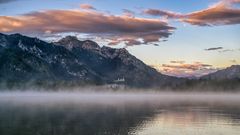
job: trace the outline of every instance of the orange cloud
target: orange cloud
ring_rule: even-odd
[[[166,38],[170,36],[175,28],[170,26],[165,22],[158,19],[149,19],[133,17],[124,16],[119,16],[111,15],[100,13],[93,11],[69,10],[49,10],[41,12],[34,12],[20,16],[15,17],[5,16],[0,16],[0,32],[20,32],[25,34],[38,33],[38,34],[51,33],[51,34],[65,32],[74,32],[88,34],[95,36],[100,37],[114,41],[116,38],[119,42],[123,42],[129,45],[133,45],[137,42],[132,42],[135,41],[142,40],[141,44],[142,43],[146,44],[154,42],[158,42],[160,38]]]
[[[22,26],[23,26],[23,22],[16,18],[9,17],[5,16],[0,16],[0,31],[5,32],[9,32],[15,29],[17,29]],[[12,27],[9,27],[10,26]]]
[[[162,64],[161,67],[154,67],[157,68],[161,71],[159,72],[161,72],[168,75],[180,77],[194,77],[192,76],[199,77],[216,71],[218,70],[211,65],[207,64],[206,64],[199,62],[189,63],[185,63],[185,61],[170,61],[171,64]]]
[[[196,70],[200,70],[200,69],[212,67],[211,65],[205,64],[204,64],[197,62],[198,63],[188,64],[181,64],[175,65],[167,64],[163,64],[162,67],[172,68],[181,69]]]

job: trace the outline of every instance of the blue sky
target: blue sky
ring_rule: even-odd
[[[210,4],[216,2],[216,0],[198,0],[198,2],[195,1],[197,0],[188,0],[187,2],[183,0],[149,0],[123,0],[119,1],[107,0],[102,1],[96,0],[17,0],[10,2],[2,4],[1,5],[1,9],[6,8],[3,12],[4,15],[12,15],[21,13],[25,13],[31,11],[41,10],[48,9],[67,9],[78,8],[80,4],[90,4],[97,8],[101,10],[110,11],[113,13],[120,13],[122,9],[130,9],[134,10],[140,8],[158,8],[168,10],[172,10],[177,12],[181,12],[185,13],[205,8]],[[13,8],[13,6],[17,7],[18,8]]]
[[[0,17],[6,16],[19,19],[18,17],[34,12],[57,10],[79,10],[79,12],[83,12],[90,9],[81,9],[80,4],[89,4],[97,10],[86,11],[97,15],[104,14],[118,16],[122,16],[124,8],[133,12],[134,12],[134,17],[144,19],[156,19],[167,23],[167,26],[176,27],[175,31],[171,30],[171,34],[163,39],[168,40],[164,42],[153,42],[159,46],[152,45],[150,41],[145,43],[127,46],[127,49],[134,55],[146,63],[155,67],[166,74],[182,76],[200,75],[215,71],[217,69],[227,67],[231,65],[240,64],[240,40],[239,36],[240,30],[239,17],[240,19],[239,8],[239,1],[237,0],[233,8],[237,11],[234,14],[234,22],[227,17],[221,14],[223,18],[219,18],[215,21],[209,18],[201,20],[203,17],[199,13],[197,20],[199,22],[190,22],[192,18],[197,19],[191,16],[193,12],[199,12],[205,10],[218,3],[222,2],[226,3],[230,1],[233,7],[232,0],[183,0],[123,0],[119,1],[107,0],[12,0],[12,1],[0,3]],[[186,21],[178,21],[183,18],[171,18],[160,15],[153,15],[145,14],[144,11],[150,9],[155,9],[161,11],[170,11],[175,14],[182,13],[188,20]],[[19,32],[31,36],[31,32],[26,33],[26,30],[22,31],[11,29],[11,31],[4,31],[7,26],[3,25],[1,30],[1,17],[0,20],[0,32],[7,33],[12,33]],[[204,49],[212,48],[216,48],[221,46],[221,49],[207,51]],[[96,40],[102,44],[107,43],[101,36],[100,42],[99,39]],[[211,24],[211,26],[202,26],[201,24],[206,22]],[[188,68],[190,66],[197,66],[198,69],[193,70]],[[224,11],[226,9],[219,6],[219,9]],[[99,35],[99,33],[90,34],[93,36]],[[132,37],[131,33],[127,33],[126,35]],[[85,34],[93,30],[86,30]],[[172,61],[185,61],[179,63]],[[219,22],[219,20],[225,20],[225,22]],[[79,35],[84,33],[78,31]],[[150,21],[147,25],[151,26]],[[121,34],[124,35],[124,34],[121,30]],[[181,70],[178,69],[182,66]],[[89,17],[92,17],[90,13]]]

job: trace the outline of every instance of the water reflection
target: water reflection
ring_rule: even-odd
[[[200,135],[236,135],[240,134],[240,121],[239,117],[240,111],[238,110],[231,111],[223,108],[219,109],[220,108],[204,107],[197,107],[189,106],[187,107],[180,107],[176,109],[165,110],[161,113],[157,114],[152,120],[145,121],[145,122],[141,127],[137,127],[132,133],[140,135],[174,135],[178,134],[191,135],[195,135],[193,134]]]
[[[144,121],[153,116],[153,112],[147,108],[124,106],[117,108],[109,107],[105,106],[89,106],[91,107],[72,105],[68,105],[64,104],[67,106],[49,107],[37,106],[33,107],[25,106],[17,106],[1,105],[0,116],[0,134],[3,135],[74,135],[85,134],[83,135],[106,134],[112,135],[115,134],[128,134],[131,128],[136,127]]]
[[[161,102],[154,100],[154,103],[149,101],[137,103],[135,102],[123,102],[120,104],[116,102],[117,105],[111,104],[100,104],[94,103],[88,104],[80,102],[58,102],[50,104],[49,102],[42,102],[39,104],[29,102],[19,103],[15,101],[11,102],[14,99],[3,100],[3,96],[0,101],[0,135],[125,135],[129,134],[138,135],[174,135],[178,134],[191,135],[218,135],[222,134],[233,135],[240,135],[240,106],[236,102],[231,105],[231,103],[223,104],[189,103],[178,102],[176,101],[162,104]]]

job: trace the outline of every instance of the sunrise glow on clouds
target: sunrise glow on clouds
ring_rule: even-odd
[[[4,0],[0,2],[0,8],[2,11],[0,17],[0,32],[5,33],[22,33],[30,36],[47,37],[55,37],[60,34],[73,33],[80,35],[84,34],[96,38],[102,42],[114,47],[121,45],[125,46],[133,54],[148,64],[153,65],[162,72],[170,75],[183,76],[200,76],[215,71],[216,69],[240,63],[240,40],[237,35],[240,31],[240,17],[239,0],[211,0],[203,2],[199,2],[197,6],[195,1],[191,0],[187,4],[181,0],[174,0],[166,2],[152,0],[152,4],[147,4],[147,0],[137,1],[135,0],[131,1],[111,2],[108,0],[103,1],[89,0],[80,1],[74,0],[70,1],[64,0],[60,2],[53,1],[49,2],[43,1],[47,7],[37,1],[19,0]],[[9,7],[19,5],[19,9],[17,7],[12,9]],[[182,63],[173,63],[173,61],[182,61]],[[20,5],[25,5],[23,10]],[[175,6],[181,2],[181,5]],[[189,9],[184,8],[189,6]],[[110,4],[113,6],[106,6]],[[165,5],[163,8],[161,5]]]

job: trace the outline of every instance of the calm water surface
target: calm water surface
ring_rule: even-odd
[[[51,96],[47,95],[30,94],[26,95],[12,95],[0,94],[0,135],[128,135],[126,134],[135,135],[240,135],[240,110],[239,101],[234,94],[230,101],[228,95],[225,100],[224,96],[204,97],[198,98],[202,100],[195,101],[185,100],[186,96],[177,99],[178,96],[159,97],[155,95],[126,96],[124,95],[119,96],[105,95],[88,95],[80,96],[77,94],[68,95],[64,94]],[[211,99],[214,98],[215,100],[206,101],[207,99]]]

